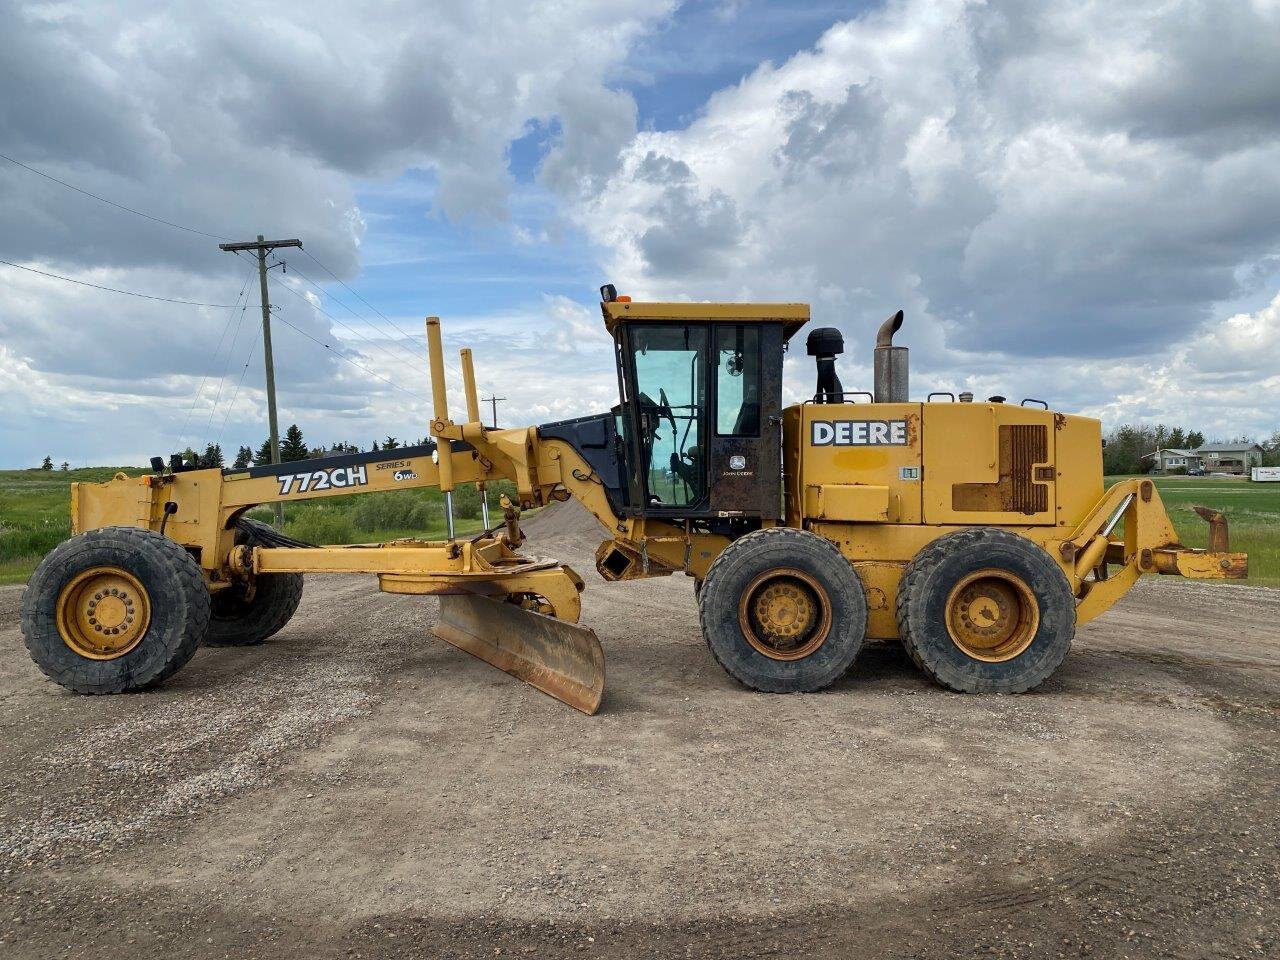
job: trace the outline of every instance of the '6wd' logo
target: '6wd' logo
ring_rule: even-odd
[[[280,488],[280,495],[344,488],[368,484],[365,465],[351,467],[340,467],[285,475],[278,477]]]

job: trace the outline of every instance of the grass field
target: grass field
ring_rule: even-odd
[[[120,469],[134,476],[146,471],[136,467],[103,467],[67,471],[18,470],[0,471],[0,584],[24,583],[41,558],[70,534],[69,495],[72,481],[100,482],[110,479]],[[412,490],[287,504],[285,508],[285,533],[310,543],[374,542],[405,537],[444,538],[445,529],[442,494],[434,490]],[[456,529],[460,533],[472,533],[480,529],[478,496],[473,487],[455,492]],[[515,491],[500,484],[490,491],[490,508],[496,508],[498,493]],[[273,514],[269,508],[257,508],[248,515],[270,522]]]
[[[1221,510],[1229,517],[1232,548],[1250,554],[1250,583],[1280,586],[1280,485],[1228,479],[1162,477],[1154,479],[1179,534],[1189,546],[1206,546],[1207,526],[1190,508],[1198,504]],[[72,481],[104,482],[121,468],[136,476],[143,468],[100,467],[65,472],[33,470],[0,471],[0,584],[24,582],[42,556],[69,535],[69,486]],[[433,490],[414,490],[294,503],[285,506],[286,534],[311,543],[371,542],[412,536],[440,538],[444,535],[442,494]],[[459,533],[478,531],[478,504],[471,489],[456,493]],[[249,515],[269,521],[270,509],[258,508]],[[496,493],[490,493],[491,506],[496,504]],[[1108,484],[1122,478],[1108,477]]]

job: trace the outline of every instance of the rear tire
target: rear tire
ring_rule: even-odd
[[[303,574],[263,574],[255,577],[253,597],[249,600],[247,585],[236,584],[212,595],[209,629],[203,641],[208,646],[244,646],[261,644],[284,627],[295,613],[301,601],[304,581]]]
[[[67,689],[86,694],[110,694],[140,690],[156,685],[181,668],[195,652],[209,622],[210,598],[198,563],[182,546],[162,535],[135,527],[106,527],[75,536],[52,550],[36,569],[23,595],[21,616],[22,634],[33,660],[46,676]]]
[[[203,642],[209,646],[244,646],[261,644],[284,627],[297,610],[302,598],[304,579],[302,573],[286,574],[261,574],[254,578],[252,598],[247,585],[238,583],[212,594],[209,628]],[[252,542],[254,527],[266,526],[253,521],[241,520],[241,528],[247,535],[236,541]]]
[[[1043,548],[1028,539],[998,528],[974,528],[942,536],[923,549],[907,566],[897,595],[896,612],[902,644],[919,668],[941,685],[957,692],[1016,693],[1028,691],[1049,678],[1067,656],[1075,631],[1075,599],[1063,570]]]
[[[734,678],[751,689],[777,693],[812,692],[830,685],[848,670],[860,650],[866,629],[867,609],[864,588],[854,569],[833,544],[807,531],[776,526],[752,532],[731,543],[712,564],[701,587],[699,609],[702,632],[715,659]]]

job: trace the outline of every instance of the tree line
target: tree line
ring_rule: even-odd
[[[1104,474],[1109,475],[1137,474],[1149,472],[1154,466],[1154,457],[1148,456],[1160,449],[1180,449],[1193,450],[1205,444],[1205,435],[1200,431],[1164,425],[1123,424],[1106,433],[1103,454]],[[1280,466],[1280,430],[1276,430],[1268,439],[1260,441],[1251,436],[1242,435],[1226,440],[1214,440],[1225,443],[1257,443],[1264,449],[1263,465]]]
[[[291,424],[280,441],[280,462],[291,462],[345,454],[366,452],[366,448],[346,441],[338,441],[326,446],[309,446],[297,424]],[[231,466],[236,469],[265,465],[272,463],[270,439],[266,437],[256,449],[249,446],[239,446]],[[394,436],[387,436],[382,441],[374,440],[367,450],[373,452],[384,450],[397,449],[403,446],[423,446],[434,447],[434,440],[428,437],[419,438],[410,442],[402,442]],[[218,444],[210,444],[202,454],[188,453],[197,460],[199,467],[225,467],[223,452]]]
[[[396,449],[406,446],[425,446],[434,450],[435,441],[429,436],[403,442],[394,436],[387,436],[380,441],[375,439],[368,448],[345,441],[339,441],[326,446],[309,446],[298,424],[291,424],[280,441],[280,462],[290,462],[346,454]],[[181,454],[183,460],[201,469],[227,467],[226,458],[220,444],[209,443],[201,453],[188,446]],[[266,438],[256,449],[249,446],[239,446],[230,466],[236,469],[271,464],[270,438]],[[40,469],[51,472],[56,468],[51,454],[43,459]],[[58,469],[68,471],[71,465],[65,460]]]

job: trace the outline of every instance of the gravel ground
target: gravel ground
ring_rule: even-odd
[[[577,507],[565,504],[530,521],[531,549],[570,560],[590,582],[583,621],[597,628],[610,662],[603,712],[588,719],[430,637],[433,601],[379,594],[369,577],[312,578],[295,621],[263,648],[204,650],[162,689],[135,696],[78,698],[43,680],[28,659],[16,624],[20,590],[0,588],[0,924],[2,954],[17,957],[744,957],[1262,957],[1280,954],[1277,731],[1280,726],[1280,590],[1146,580],[1114,611],[1083,628],[1063,669],[1034,695],[981,698],[950,694],[926,684],[895,646],[870,645],[847,678],[823,694],[777,697],[746,692],[717,669],[698,636],[691,584],[685,577],[604,587],[590,570],[597,529]]]

